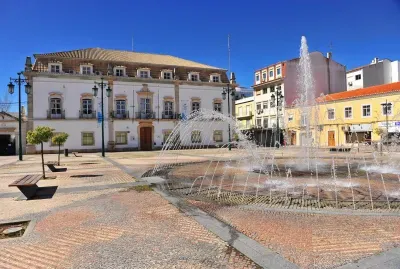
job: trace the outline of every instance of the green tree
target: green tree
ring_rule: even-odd
[[[38,126],[32,131],[28,131],[27,136],[27,140],[29,144],[33,144],[36,145],[40,144],[41,146],[41,150],[42,168],[43,178],[45,178],[44,160],[43,149],[43,143],[49,141],[53,135],[53,131],[54,130],[49,127],[43,126]]]
[[[58,145],[59,149],[58,156],[58,165],[60,165],[60,160],[61,148],[61,144],[64,144],[67,140],[69,136],[67,133],[63,132],[62,133],[58,133],[58,134],[52,137],[52,141],[53,143]]]

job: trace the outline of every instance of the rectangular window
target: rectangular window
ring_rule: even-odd
[[[50,103],[51,114],[54,115],[61,115],[61,99],[59,98],[51,98]]]
[[[347,119],[352,118],[352,107],[345,107],[345,118]]]
[[[263,128],[268,128],[268,118],[264,118],[263,121]]]
[[[238,116],[242,116],[242,107],[239,107],[238,110]]]
[[[60,65],[53,65],[55,64],[51,65],[51,73],[60,73]]]
[[[172,132],[171,130],[166,130],[168,131],[164,131],[163,136],[163,142],[166,143],[168,139],[169,135],[170,136]]]
[[[191,77],[191,81],[198,81],[199,79],[199,78],[198,74],[192,74]]]
[[[256,104],[256,107],[257,111],[261,110],[262,109],[262,105],[260,101],[259,103]]]
[[[281,75],[281,68],[277,68],[277,72],[276,70],[277,73],[277,76]]]
[[[141,98],[140,101],[140,111],[143,113],[150,113],[151,111],[150,102],[150,98]]]
[[[149,78],[149,71],[145,70],[142,70],[139,72],[140,78]]]
[[[263,104],[263,109],[268,109],[268,101],[264,101]]]
[[[392,115],[392,105],[393,107],[392,103],[385,103],[381,104],[382,106],[382,114],[385,115]]]
[[[92,99],[83,99],[82,102],[82,111],[83,115],[91,115],[92,113]]]
[[[271,87],[270,88],[270,93],[274,93],[275,91],[275,87],[273,86]]]
[[[247,105],[246,108],[246,114],[247,116],[250,115],[250,105]]]
[[[83,132],[82,135],[82,145],[85,146],[93,146],[94,144],[94,133],[90,132]]]
[[[124,70],[122,69],[116,69],[115,72],[115,76],[124,76]]]
[[[288,122],[292,122],[294,117],[293,118],[293,114],[289,114],[288,117]]]
[[[370,117],[371,115],[371,106],[369,105],[363,105],[362,108],[362,113],[363,117]]]
[[[191,142],[194,143],[201,143],[202,139],[201,138],[201,131],[197,131],[196,129],[196,131],[192,131],[191,134]]]
[[[263,94],[267,94],[268,92],[268,88],[264,88],[263,90]]]
[[[82,74],[86,75],[90,75],[92,73],[91,69],[93,69],[89,66],[82,66]]]
[[[163,78],[168,80],[172,79],[172,75],[171,72],[164,72],[163,74]]]
[[[223,135],[222,130],[214,130],[213,137],[214,141],[217,142],[223,142]]]
[[[270,108],[275,108],[276,106],[276,99],[271,99],[270,102]]]
[[[259,74],[256,74],[256,82],[259,82],[260,81],[260,77]]]
[[[301,118],[301,126],[306,126],[307,124],[307,115],[302,115]]]
[[[220,77],[215,75],[213,77],[212,75],[212,80],[215,84],[216,83],[220,82]]]
[[[220,103],[215,103],[213,104],[214,108],[214,111],[217,111],[221,113],[222,111],[222,104]]]
[[[262,118],[258,118],[257,117],[256,122],[257,127],[261,127],[262,125]]]
[[[355,76],[355,80],[361,80],[361,74],[359,74]]]
[[[333,109],[328,109],[328,119],[330,120],[334,120],[335,118],[335,110]]]
[[[126,111],[126,100],[117,100],[116,103],[116,111],[117,117],[125,117]]]
[[[128,144],[128,140],[127,136],[128,138],[127,132],[116,132],[115,139],[116,137],[116,144],[120,145],[124,145]]]
[[[192,112],[200,110],[200,102],[192,102]]]
[[[269,77],[272,78],[274,76],[274,72],[275,71],[271,70],[269,72]]]
[[[267,77],[267,74],[265,73],[262,74],[263,81],[266,81]]]
[[[173,102],[171,101],[165,101],[164,104],[164,109],[163,116],[164,114],[163,118],[168,119],[172,119],[173,113]]]

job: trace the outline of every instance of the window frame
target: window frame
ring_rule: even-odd
[[[49,66],[49,71],[50,73],[54,73],[58,74],[62,72],[62,64],[58,63],[50,63]],[[58,68],[58,72],[54,71],[53,72],[53,67],[56,68],[56,67]]]
[[[188,80],[194,82],[199,82],[200,80],[200,73],[198,72],[190,72],[189,75]],[[192,79],[195,77],[196,77],[196,80]]]
[[[288,117],[288,122],[293,122],[294,118],[294,115],[293,114],[289,114]]]
[[[81,145],[84,146],[95,146],[95,137],[94,132],[81,132]],[[92,137],[92,144],[86,144],[84,143],[85,139],[84,135],[86,134],[90,134]],[[86,138],[87,140],[87,137]]]
[[[210,82],[215,83],[219,83],[221,82],[221,78],[220,74],[214,74],[216,73],[210,75]]]
[[[263,101],[262,103],[262,107],[263,111],[264,109],[268,109],[269,107],[269,102],[267,101]]]
[[[92,115],[93,111],[93,99],[91,98],[83,98],[82,97],[81,102],[82,115]],[[86,103],[85,105],[85,101],[88,101],[87,105]],[[90,110],[89,108],[90,106]]]
[[[127,111],[126,106],[127,108],[126,104],[127,106],[127,101],[124,99],[118,99],[120,100],[115,100],[115,112],[117,117],[118,117],[117,115],[126,115]],[[123,104],[123,109],[121,109],[121,105]]]
[[[122,68],[116,68],[114,74],[115,76],[119,77],[123,77],[125,74],[125,70]]]
[[[222,113],[222,103],[220,102],[213,102],[213,111],[215,111],[221,113]],[[216,105],[218,108],[219,109],[216,109]]]
[[[263,72],[262,73],[262,80],[264,81],[268,81],[267,72],[265,71]]]
[[[384,111],[386,103],[386,102],[385,103],[381,103],[381,108],[382,108],[381,112],[383,116],[393,116],[393,110],[394,104],[392,102],[388,102],[387,104],[390,104],[390,112],[389,114],[385,114]]]
[[[344,118],[347,119],[352,119],[353,117],[353,110],[351,106],[347,107],[345,107],[344,110]],[[346,112],[349,112],[345,110],[347,109],[350,109],[350,112],[351,116],[349,117],[347,117]]]
[[[213,133],[213,138],[214,142],[219,143],[223,142],[223,131],[221,130],[214,130]],[[220,140],[216,140],[216,136],[220,136]]]
[[[167,100],[165,100],[163,106],[164,110],[163,108],[164,115],[168,116],[172,116],[173,114],[173,101]],[[167,105],[168,103],[168,107]]]
[[[263,118],[259,117],[257,118],[256,119],[256,126],[258,127],[262,127],[262,119]]]
[[[334,117],[336,116],[335,113],[335,108],[328,108],[327,111],[328,120],[333,120],[337,119]],[[333,114],[332,113],[333,117],[334,118],[330,118],[330,113],[332,112]]]
[[[87,65],[81,65],[80,68],[80,73],[83,75],[89,75],[93,74],[93,66],[89,65],[85,64]],[[87,68],[89,69],[89,73],[85,72],[88,71],[84,69],[88,69]]]
[[[172,80],[172,72],[170,71],[163,71],[162,79],[163,78],[165,80]],[[166,75],[169,75],[169,78],[166,78]]]
[[[362,112],[361,110],[362,119],[363,118],[368,118],[372,116],[372,105],[370,104],[362,104],[361,107]],[[364,116],[364,106],[369,106],[369,114],[368,116]]]
[[[127,145],[128,143],[128,132],[124,131],[116,131],[115,134],[115,144],[118,145]],[[118,138],[121,138],[121,135],[123,135],[123,138],[126,140],[122,142],[120,142],[122,141],[118,142]]]
[[[264,88],[262,90],[262,94],[268,94],[268,87]]]
[[[192,101],[191,106],[191,112],[199,111],[201,108],[201,102],[199,101]],[[198,107],[196,110],[194,107],[194,106],[196,103]]]
[[[191,143],[202,143],[202,139],[201,132],[200,130],[192,130],[191,133]],[[193,138],[198,138],[198,140],[196,139]]]
[[[355,77],[356,82],[357,80],[361,80],[362,79],[362,75],[360,74],[356,74]],[[360,78],[357,78],[358,77]]]
[[[53,97],[51,98],[50,99],[49,105],[50,107],[50,114],[53,115],[60,115],[61,117],[62,113],[62,98],[60,97]],[[54,102],[52,101],[58,100],[59,102],[59,107],[57,108],[58,107],[53,107],[53,103],[55,105],[57,105],[57,102],[52,103]],[[59,110],[59,113],[53,113],[53,110]]]
[[[258,83],[260,82],[260,73],[256,73],[255,76],[255,82]]]
[[[268,78],[271,79],[272,78],[273,80],[274,76],[275,72],[274,73],[274,68],[269,68],[268,71]],[[271,74],[272,71],[272,76]]]

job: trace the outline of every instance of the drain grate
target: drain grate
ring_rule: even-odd
[[[83,178],[96,177],[100,177],[104,175],[98,175],[86,174],[84,175],[73,175],[70,177],[75,178]]]
[[[5,223],[0,224],[0,239],[4,239],[20,237],[24,234],[28,226],[30,221],[25,221],[21,222],[17,222]]]
[[[98,164],[98,162],[85,162],[83,163],[78,164],[80,165],[89,165]]]

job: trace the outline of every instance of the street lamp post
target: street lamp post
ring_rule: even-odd
[[[10,94],[14,94],[14,84],[11,82],[14,82],[18,84],[18,99],[19,119],[19,160],[21,161],[23,160],[22,153],[22,130],[21,126],[22,126],[21,120],[22,122],[21,107],[21,85],[25,82],[26,82],[25,89],[26,94],[29,94],[31,89],[31,85],[29,83],[28,79],[21,78],[22,72],[20,72],[16,74],[18,74],[18,78],[10,78],[10,82],[8,85],[8,90]]]
[[[280,135],[279,118],[279,110],[280,104],[281,104],[284,97],[281,90],[281,86],[278,86],[277,88],[276,97],[275,96],[274,94],[270,95],[274,102],[275,100],[276,99],[277,115],[277,120],[276,124],[277,128],[276,137],[276,142],[277,140],[280,144]],[[279,147],[279,144],[276,144],[277,147]]]
[[[226,100],[226,96],[228,95],[228,112],[229,117],[231,117],[230,107],[230,103],[231,97],[229,97],[230,96],[234,97],[235,93],[234,89],[232,89],[230,88],[230,84],[228,83],[226,88],[224,87],[222,92],[222,96],[223,100]],[[228,138],[229,145],[228,147],[230,152],[231,148],[231,136],[230,123],[228,123]]]
[[[106,90],[106,96],[109,97],[110,97],[112,90],[109,85],[109,84],[104,82],[104,78],[102,76],[101,81],[102,82],[95,82],[94,81],[95,85],[92,89],[93,91],[93,95],[96,97],[98,93],[98,89],[96,85],[97,85],[100,87],[101,91],[101,114],[102,132],[102,157],[105,157],[104,135],[104,87],[107,86],[108,86]]]

